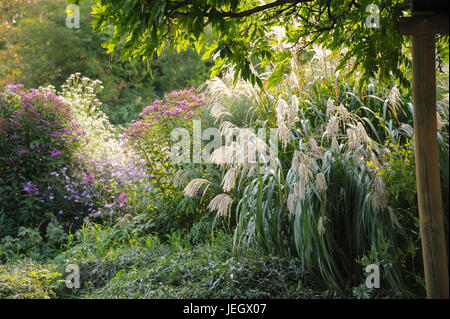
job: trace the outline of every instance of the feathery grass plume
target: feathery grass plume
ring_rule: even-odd
[[[292,125],[299,121],[298,115],[299,109],[299,100],[297,96],[295,95],[294,95],[290,98],[292,99],[291,104],[288,111],[288,116],[290,124]]]
[[[201,187],[205,184],[208,184],[205,190],[205,192],[207,188],[211,183],[211,182],[205,179],[193,179],[195,180],[190,181],[186,187],[185,187],[183,192],[185,196],[192,197],[196,196],[198,193]]]
[[[348,111],[348,110],[342,103],[338,106],[337,111],[338,109],[339,118],[342,122],[343,124],[355,122],[356,115]]]
[[[325,232],[326,230],[325,226],[326,224],[329,220],[327,217],[324,217],[320,216],[318,222],[318,232],[321,237]]]
[[[221,147],[215,150],[211,153],[210,158],[211,163],[221,166],[228,164],[236,163],[237,161],[237,155],[236,155],[239,148],[239,147],[238,143],[234,142],[233,142],[229,145],[221,146]]]
[[[223,121],[220,125],[219,131],[220,129],[220,134],[225,137],[226,141],[229,141],[233,135],[235,133],[239,131],[239,129],[236,125],[229,121]]]
[[[209,202],[208,209],[211,211],[217,211],[217,216],[228,217],[231,209],[231,205],[233,201],[233,200],[229,195],[225,194],[220,194],[216,196]]]
[[[319,193],[324,194],[327,190],[328,187],[327,184],[325,176],[322,172],[321,172],[316,175],[316,177],[315,186]]]
[[[295,194],[289,194],[287,200],[287,206],[289,214],[292,216],[295,214],[295,207],[297,200],[297,198]],[[296,184],[294,184],[294,189],[296,186]]]
[[[322,153],[315,139],[311,137],[308,142],[312,154],[318,156],[322,155]]]
[[[288,127],[287,126],[285,122],[280,120],[281,121],[277,121],[278,132],[279,138],[282,142],[282,145],[284,149],[288,146],[287,145],[292,138],[292,133]]]
[[[229,116],[231,117],[232,115],[227,108],[222,105],[221,103],[215,102],[214,104],[213,102],[210,108],[210,114],[215,120],[215,122],[223,120],[224,117]]]
[[[300,180],[299,179],[299,183],[295,183],[293,184],[294,194],[296,198],[300,200],[304,200],[305,198],[306,183],[305,183]]]
[[[354,162],[356,166],[358,166],[363,162],[364,158],[364,157],[359,149],[354,152],[352,157],[353,161]]]
[[[294,88],[299,86],[299,79],[295,72],[293,71],[291,71],[289,75],[289,82],[293,83]]]
[[[239,173],[239,169],[236,167],[232,167],[228,169],[223,178],[222,181],[221,185],[224,191],[224,192],[228,192],[232,190],[235,187],[237,175]]]
[[[330,147],[332,151],[340,149],[339,148],[339,144],[337,140],[336,136],[333,136],[332,138],[331,147]]]
[[[311,172],[309,168],[309,160],[307,156],[303,153],[297,150],[294,153],[291,168],[298,177],[298,183],[294,189],[294,193],[298,198],[303,200],[305,197],[305,189]]]
[[[179,170],[175,172],[173,176],[173,180],[172,182],[175,186],[180,187],[182,186],[186,177],[187,170],[180,169]]]
[[[339,129],[339,124],[337,119],[336,116],[331,116],[327,124],[325,134],[326,135],[330,137],[332,137],[336,135],[338,133]]]
[[[358,137],[359,141],[368,145],[371,143],[371,140],[366,131],[364,127],[361,122],[358,121],[355,130],[355,132]]]
[[[347,146],[348,150],[353,150],[357,149],[360,145],[360,142],[357,134],[354,128],[351,128],[347,129]]]
[[[397,110],[401,103],[401,94],[399,90],[396,86],[393,86],[389,93],[388,98],[388,100],[393,108],[394,112],[397,112]]]
[[[384,179],[380,176],[378,175],[374,178],[372,188],[373,186],[372,197],[372,203],[373,207],[377,210],[386,208],[388,204],[388,192],[386,188]]]
[[[284,148],[285,148],[293,136],[291,131],[289,127],[295,124],[299,120],[297,115],[298,111],[298,101],[293,103],[290,107],[289,104],[280,96],[276,104],[277,120],[277,125],[279,132],[279,137],[282,142]]]
[[[226,98],[231,98],[235,96],[235,94],[231,86],[226,84],[225,80],[218,77],[215,77],[211,79],[207,81],[206,81],[204,85],[208,88],[209,95],[213,102],[215,102],[221,99]]]
[[[314,57],[313,55],[312,61],[318,61],[319,65],[324,68],[330,68],[331,66],[330,60],[331,51],[327,49],[326,49],[321,45],[313,44],[313,47],[311,51],[315,52],[314,53]]]
[[[326,113],[329,115],[334,114],[337,109],[337,108],[334,103],[334,100],[330,97],[329,99],[328,97],[327,104],[327,108]]]

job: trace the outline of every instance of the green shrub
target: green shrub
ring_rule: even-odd
[[[55,297],[57,292],[64,284],[64,280],[62,280],[62,274],[56,270],[56,267],[48,264],[44,265],[36,264],[29,260],[25,259],[19,263],[11,265],[0,265],[0,299],[47,299]]]

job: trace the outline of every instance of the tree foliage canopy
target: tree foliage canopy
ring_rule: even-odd
[[[216,55],[216,64],[212,70],[212,77],[230,66],[234,68],[235,78],[241,77],[255,83],[262,84],[258,74],[250,65],[274,63],[279,74],[287,68],[292,50],[273,50],[273,39],[266,36],[272,26],[282,26],[285,30],[284,47],[291,45],[300,51],[312,43],[319,43],[336,53],[343,54],[342,66],[353,57],[355,67],[362,66],[363,79],[375,76],[386,79],[393,74],[403,84],[407,83],[404,70],[408,63],[408,57],[401,51],[406,39],[397,33],[396,26],[399,17],[404,15],[409,9],[409,4],[402,0],[273,0],[266,1],[246,0],[95,0],[93,5],[94,29],[99,31],[109,25],[114,25],[114,35],[104,44],[110,54],[120,50],[122,59],[131,59],[141,56],[143,60],[150,63],[154,56],[161,53],[165,46],[179,50],[191,46],[204,53],[205,58]],[[366,27],[366,21],[374,13],[379,13],[379,27],[371,28]],[[374,4],[379,8],[379,12],[370,11],[370,4]]]

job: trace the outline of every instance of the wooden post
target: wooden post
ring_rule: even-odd
[[[414,119],[415,153],[417,187],[419,211],[421,226],[422,245],[427,294],[427,298],[449,298],[448,272],[444,230],[440,181],[439,160],[437,133],[436,100],[435,39],[434,33],[424,33],[420,34],[413,34],[412,40]]]
[[[436,92],[435,43],[435,34],[440,33],[448,34],[449,30],[448,1],[438,0],[421,1],[411,0],[411,7],[412,17],[401,18],[398,27],[399,33],[403,35],[412,35],[412,64],[414,115],[415,158],[418,201],[421,229],[423,258],[427,295],[428,298],[449,298],[449,280],[442,207],[440,180],[438,143],[437,138]]]

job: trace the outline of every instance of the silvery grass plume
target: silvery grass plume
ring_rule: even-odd
[[[236,183],[237,176],[239,173],[239,168],[237,167],[232,167],[228,169],[224,176],[222,180],[221,186],[222,186],[224,192],[228,192],[232,190],[235,187]]]
[[[186,170],[180,169],[174,173],[173,178],[173,184],[178,187],[181,187],[184,183],[189,172]]]
[[[331,145],[330,147],[331,151],[334,151],[339,149],[339,144],[335,135],[334,137],[333,135]]]
[[[401,105],[401,94],[399,90],[396,86],[393,86],[389,93],[387,101],[388,103],[389,101],[395,113],[397,111]]]
[[[288,104],[280,95],[276,104],[277,120],[277,127],[279,131],[279,137],[282,142],[284,149],[291,140],[292,140],[293,136],[290,127],[294,125],[295,123],[299,121],[298,115],[299,105],[298,99],[296,96],[292,98],[292,103]]]
[[[310,167],[310,159],[302,152],[296,150],[294,153],[291,168],[294,173],[298,176],[298,182],[294,184],[294,194],[298,199],[303,200],[305,197],[305,190],[311,174]]]
[[[219,129],[221,135],[225,137],[226,141],[231,141],[233,134],[239,133],[239,129],[240,130],[236,125],[229,121],[222,121]]]
[[[315,139],[311,137],[308,141],[308,143],[310,147],[310,151],[313,156],[322,156],[322,152],[319,147]]]
[[[289,194],[287,200],[287,206],[289,214],[292,216],[295,214],[295,210],[297,201],[298,200],[295,194]],[[295,188],[295,183],[294,186]]]
[[[327,124],[326,128],[325,135],[331,138],[336,136],[338,134],[339,130],[339,123],[336,117],[335,115],[331,116]]]
[[[322,172],[321,172],[316,175],[316,177],[315,186],[319,193],[323,195],[324,194],[326,193],[328,187],[325,176]]]
[[[216,216],[228,217],[230,213],[233,200],[229,195],[225,194],[220,194],[216,196],[209,202],[208,209],[211,211],[217,211],[217,215]]]
[[[381,176],[377,175],[374,179],[372,183],[372,187],[373,189],[371,195],[372,203],[373,207],[377,210],[381,210],[386,208],[388,205],[388,192],[386,188],[384,179]]]
[[[238,156],[236,155],[238,151],[239,147],[239,146],[237,142],[233,142],[229,145],[225,145],[220,147],[214,150],[210,155],[210,162],[214,164],[222,167],[228,164],[236,163],[237,161]]]
[[[185,196],[192,197],[196,196],[198,193],[201,187],[206,184],[207,185],[204,192],[206,192],[206,190],[209,186],[211,183],[211,182],[205,179],[195,179],[191,181],[190,181],[186,187],[185,187],[183,192]]]
[[[320,216],[318,222],[318,232],[321,237],[325,232],[326,230],[325,225],[330,221],[326,216],[324,217]]]

